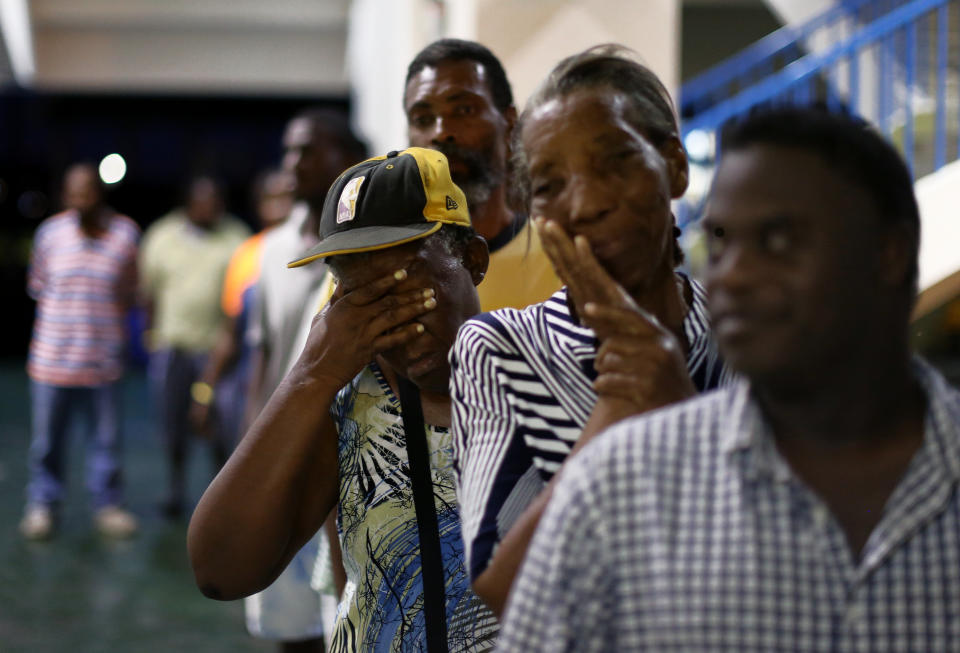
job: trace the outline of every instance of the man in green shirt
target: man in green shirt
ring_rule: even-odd
[[[169,468],[167,495],[161,505],[162,513],[171,518],[182,516],[185,506],[185,472],[190,430],[187,418],[192,392],[197,401],[212,401],[212,389],[197,382],[224,316],[219,301],[225,272],[233,251],[251,233],[247,225],[224,211],[221,189],[213,178],[199,177],[190,184],[186,203],[152,224],[145,233],[140,253],[141,293],[147,316],[148,342],[150,349],[149,375]],[[219,468],[230,453],[228,444],[218,436],[215,425],[209,434],[215,465]]]

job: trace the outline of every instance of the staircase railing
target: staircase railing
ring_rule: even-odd
[[[902,0],[893,9],[868,22],[858,25],[849,35],[820,51],[804,55],[778,71],[683,120],[682,129],[685,142],[711,136],[727,120],[763,103],[812,103],[841,104],[874,123],[898,145],[915,176],[929,173],[958,158],[960,150],[959,62],[950,62],[952,49],[956,59],[960,49],[960,0]]]
[[[775,31],[734,55],[685,82],[680,93],[680,114],[686,118],[691,117],[737,92],[750,86],[805,55],[810,43],[819,38],[831,38],[835,41],[837,32],[850,32],[858,21],[871,20],[888,11],[903,0],[844,0],[799,25],[789,25]]]

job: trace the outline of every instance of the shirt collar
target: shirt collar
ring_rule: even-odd
[[[750,384],[748,380],[741,378],[736,381],[728,395],[729,406],[726,419],[720,431],[720,448],[727,456],[739,458],[744,475],[747,479],[755,479],[761,476],[770,476],[779,481],[785,481],[790,478],[790,471],[785,461],[777,453],[772,432],[757,403],[752,397]]]
[[[766,471],[778,480],[784,480],[790,476],[789,467],[776,450],[772,432],[756,401],[752,398],[749,380],[739,379],[729,393],[727,417],[720,434],[722,452],[743,457],[745,473],[752,478]],[[942,375],[919,356],[915,356],[912,362],[913,371],[927,398],[927,408],[924,421],[924,448],[937,454],[932,457],[943,472],[951,479],[960,479],[960,393],[949,385]]]
[[[948,477],[954,480],[960,479],[960,393],[948,383],[946,379],[929,364],[919,356],[914,356],[912,363],[914,373],[927,397],[927,408],[925,416],[924,434],[925,446],[935,453],[934,458]]]
[[[543,318],[553,327],[552,331],[556,332],[559,338],[571,346],[589,345],[595,348],[596,336],[594,331],[580,322],[572,313],[569,304],[568,288],[564,286],[550,297],[542,304]]]
[[[488,248],[490,255],[501,249],[507,245],[524,230],[528,222],[528,216],[525,214],[519,214],[514,216],[510,223],[492,238],[488,240]]]
[[[300,235],[306,235],[304,232],[307,226],[307,219],[310,213],[309,206],[304,202],[300,201],[295,204],[291,210],[290,214],[287,219],[287,223]],[[315,236],[316,234],[311,234]]]

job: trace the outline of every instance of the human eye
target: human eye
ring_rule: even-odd
[[[625,146],[623,144],[611,149],[601,157],[597,159],[597,169],[601,171],[605,174],[610,174],[628,178],[633,176],[642,162],[642,157],[640,152],[633,147]]]
[[[760,236],[760,244],[763,251],[771,255],[778,256],[782,256],[790,253],[795,248],[795,239],[793,231],[788,225],[779,224],[769,226],[761,231]]]
[[[475,114],[476,110],[474,106],[470,104],[466,103],[462,103],[457,105],[454,109],[455,115],[460,116],[469,116]]]
[[[411,126],[418,128],[427,128],[433,123],[434,119],[432,114],[425,112],[412,113],[409,117],[408,122]]]
[[[562,186],[562,181],[558,178],[545,178],[533,179],[531,185],[531,193],[534,198],[547,198],[555,195]]]
[[[708,259],[711,261],[716,261],[722,253],[727,244],[725,229],[721,225],[710,224],[704,226],[704,236]]]

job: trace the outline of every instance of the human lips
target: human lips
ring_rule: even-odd
[[[588,238],[591,250],[596,258],[602,260],[610,260],[615,258],[623,251],[623,241],[618,239],[614,240],[594,240]]]
[[[445,352],[434,351],[423,354],[411,359],[406,366],[408,377],[415,378],[423,376],[435,369],[445,361]]]
[[[468,176],[471,170],[465,161],[454,155],[447,155],[448,163],[452,178],[458,179],[462,180]]]
[[[452,178],[456,181],[464,181],[477,176],[477,171],[482,169],[482,157],[476,152],[462,146],[446,144],[435,148],[439,151],[444,154],[447,159]]]
[[[737,312],[728,312],[712,316],[713,330],[717,338],[721,340],[728,341],[741,339],[747,336],[756,329],[750,316],[746,314]]]
[[[718,339],[727,342],[735,342],[747,339],[754,339],[771,329],[784,318],[784,314],[778,311],[764,310],[751,306],[714,301],[711,307],[711,319],[713,331]]]

